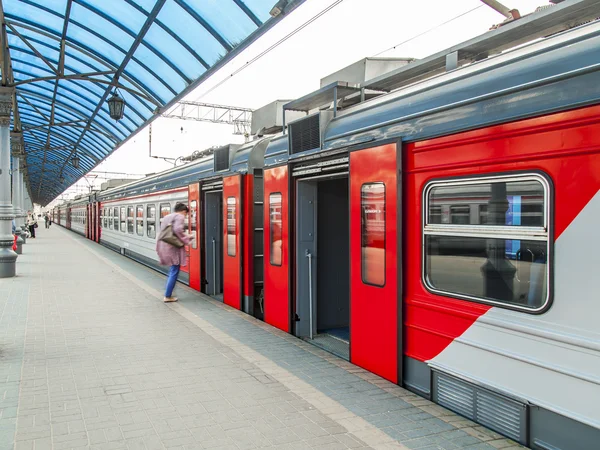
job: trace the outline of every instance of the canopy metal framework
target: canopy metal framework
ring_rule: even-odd
[[[15,88],[12,122],[12,140],[23,147],[21,158],[27,186],[33,201],[45,205],[102,161],[142,127],[165,112],[210,75],[300,5],[305,0],[280,0],[274,8],[274,0],[0,0],[1,85]],[[125,116],[117,122],[110,118],[106,101],[116,89],[126,103]],[[75,155],[80,161],[76,169],[71,162]]]

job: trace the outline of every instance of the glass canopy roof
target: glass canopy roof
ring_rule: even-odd
[[[202,82],[211,72],[235,55],[285,15],[271,17],[270,12],[274,5],[287,4],[285,13],[290,11],[305,0],[120,0],[0,0],[6,32],[1,38],[8,42],[8,69],[2,74],[4,85],[15,85],[18,109],[13,112],[13,130],[22,132],[25,150],[25,171],[33,201],[45,205],[104,159],[125,139],[145,124],[161,109],[168,107]],[[110,118],[106,101],[116,89],[126,103],[124,118],[116,122]],[[78,170],[70,163],[76,154],[80,161]]]

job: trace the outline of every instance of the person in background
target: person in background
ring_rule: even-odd
[[[52,215],[51,217],[50,213],[48,213],[48,227],[50,227],[52,223]]]
[[[178,237],[181,242],[186,245],[191,241],[191,237],[184,232],[185,220],[189,211],[188,207],[182,203],[176,203],[174,212],[164,217],[161,222],[159,233],[157,233],[157,240],[156,249],[159,259],[161,265],[171,266],[167,279],[164,302],[174,302],[178,300],[177,298],[172,296],[173,290],[175,286],[181,266],[186,264],[186,255],[185,246],[179,248],[162,241],[159,239],[162,231],[169,225],[172,225],[173,234]]]
[[[44,214],[45,228],[48,229],[49,227],[49,225],[50,219],[48,214]]]
[[[30,232],[31,238],[35,238],[35,229],[37,225],[37,221],[35,215],[30,209],[27,213],[27,225]]]
[[[16,223],[14,217],[12,220],[12,225],[13,243],[13,248],[12,246],[13,251],[16,251],[17,249],[17,244],[16,227]]]

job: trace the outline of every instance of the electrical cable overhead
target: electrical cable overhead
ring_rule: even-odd
[[[431,28],[412,37],[378,53],[372,56],[374,57],[378,56],[384,53],[394,49],[409,42],[430,32],[464,16],[472,12],[485,6],[486,5],[480,5],[460,14],[446,21]]]
[[[337,0],[298,27],[289,33],[253,58],[248,61],[241,67],[232,72],[228,77],[220,81],[215,85],[199,96],[196,100],[197,101],[216,89],[232,78],[234,76],[270,52],[319,18],[343,2],[345,0]]]

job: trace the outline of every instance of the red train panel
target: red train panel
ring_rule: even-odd
[[[264,314],[265,322],[287,332],[290,332],[289,258],[289,225],[288,221],[289,201],[289,183],[288,166],[264,170],[264,279]]]
[[[399,377],[398,318],[399,308],[397,254],[399,226],[397,222],[398,183],[397,170],[397,144],[389,144],[350,153],[350,269],[351,297],[350,320],[350,361],[397,384]]]
[[[224,303],[237,309],[241,309],[242,287],[242,250],[241,239],[242,233],[241,226],[242,222],[241,217],[242,184],[241,175],[234,175],[223,178],[223,217],[224,221],[223,234],[223,286],[224,294],[223,299]]]
[[[199,183],[195,183],[188,186],[188,204],[189,210],[188,221],[189,233],[193,235],[193,240],[189,248],[189,286],[194,289],[200,291],[201,287],[201,254],[200,235],[199,230],[201,229],[199,221],[201,214],[198,212],[201,211],[199,189]]]
[[[561,234],[596,193],[600,186],[600,173],[597,169],[597,155],[594,150],[600,147],[600,133],[597,125],[600,120],[600,106],[587,108],[510,123],[407,145],[406,175],[405,234],[405,260],[413,263],[405,265],[405,300],[406,355],[421,361],[432,360],[461,335],[482,315],[490,310],[490,306],[434,294],[426,290],[421,281],[422,249],[423,238],[421,218],[423,214],[422,195],[424,187],[431,179],[500,173],[541,171],[551,178],[554,188],[554,238],[558,239]]]

